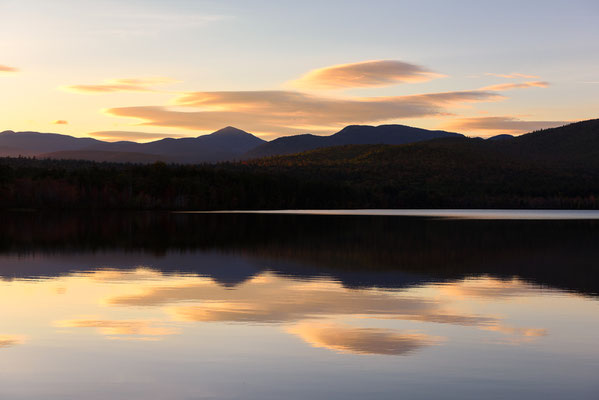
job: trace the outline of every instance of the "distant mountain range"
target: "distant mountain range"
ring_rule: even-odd
[[[443,138],[464,137],[460,134],[442,131],[433,131],[401,125],[389,125],[373,126],[351,125],[330,136],[319,136],[308,134],[282,137],[263,144],[249,151],[246,156],[250,158],[258,158],[268,156],[292,154],[315,149],[343,145],[372,144],[384,144],[397,145]]]
[[[331,146],[292,154],[258,158],[215,165],[206,164],[192,165],[137,165],[121,163],[99,164],[88,161],[21,158],[0,158],[0,208],[35,209],[110,209],[217,210],[455,208],[536,208],[599,209],[599,118],[513,137],[502,137],[492,140],[440,133],[437,139],[399,145],[381,144],[355,144]],[[241,136],[249,141],[248,148],[256,142],[251,135],[230,129],[196,139],[158,141],[141,147],[167,154],[189,154],[189,160],[196,156],[192,151],[179,150],[179,143],[188,143],[189,148],[202,140],[218,150],[214,142]],[[390,126],[377,128],[351,127],[334,136],[352,142],[363,139],[362,134],[377,138],[380,131],[384,140],[418,132],[411,128]],[[111,150],[65,150],[95,160],[116,161],[125,157],[128,161],[145,162],[152,158],[151,154],[130,151],[123,155]],[[251,157],[265,142],[245,151],[242,145],[237,149],[237,157]],[[157,148],[157,143],[171,145],[171,149]],[[327,145],[333,140],[329,137],[320,140]],[[63,139],[78,144],[80,139]],[[20,134],[9,133],[4,136],[14,137]],[[129,150],[139,149],[134,143]]]
[[[433,131],[401,125],[363,126],[353,124],[330,136],[319,136],[308,134],[283,137],[267,142],[249,133],[233,127],[227,127],[210,134],[192,138],[167,138],[147,143],[138,143],[129,141],[107,142],[89,138],[80,138],[64,135],[49,133],[7,131],[0,133],[0,156],[34,156],[38,158],[69,159],[115,162],[150,163],[157,161],[186,164],[191,163],[212,163],[290,154],[326,147],[357,144],[388,144],[397,145],[425,141],[433,139],[463,137],[461,134],[442,131]]]

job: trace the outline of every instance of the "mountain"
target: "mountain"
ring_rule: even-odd
[[[248,158],[258,158],[268,156],[291,154],[325,147],[360,144],[384,144],[397,145],[443,138],[450,138],[463,137],[462,134],[442,131],[433,131],[401,125],[386,125],[376,126],[351,125],[330,136],[317,136],[309,134],[282,137],[266,143],[251,150],[244,156]]]
[[[193,163],[214,162],[239,159],[248,151],[266,142],[247,132],[231,127],[227,127],[213,133],[193,138],[185,138],[177,139],[169,138],[147,143],[139,143],[127,141],[113,142],[106,142],[90,138],[77,138],[65,135],[47,133],[7,131],[0,133],[0,156],[29,156],[72,159],[82,159],[96,161],[102,161],[146,163],[158,160],[175,163]]]
[[[0,159],[1,208],[77,208],[195,210],[221,210],[409,208],[534,208],[599,209],[599,120],[593,120],[527,134],[508,140],[489,141],[478,138],[457,137],[398,145],[378,144],[358,144],[327,147],[300,153],[212,165],[154,165],[102,164],[80,161],[15,158]]]
[[[599,119],[595,119],[573,123],[560,127],[531,132],[517,137],[513,140],[501,141],[497,143],[497,150],[509,155],[522,159],[544,161],[555,163],[563,163],[593,165],[599,164]]]
[[[351,125],[330,136],[319,136],[308,134],[284,137],[267,142],[247,132],[230,126],[210,134],[192,138],[167,138],[147,143],[139,143],[130,141],[106,142],[90,138],[77,138],[65,135],[47,133],[7,131],[0,133],[0,156],[29,156],[100,161],[146,163],[158,160],[173,163],[207,163],[257,158],[267,156],[291,154],[319,148],[353,144],[391,144],[395,145],[451,137],[463,137],[459,134],[441,131],[432,131],[400,125],[365,126]]]
[[[493,141],[511,139],[515,138],[514,137],[513,135],[505,134],[499,134],[501,135],[497,135],[490,137],[489,137],[485,140]]]
[[[124,153],[130,152],[148,154],[158,156],[167,161],[177,163],[193,163],[225,161],[239,159],[246,152],[266,142],[265,141],[245,131],[230,126],[210,134],[192,138],[183,138],[177,139],[167,138],[147,143],[123,142],[115,142],[111,143],[101,142],[90,147],[89,150],[94,150]]]
[[[508,135],[499,135],[486,140],[478,139],[467,140],[462,134],[442,131],[433,131],[401,125],[364,126],[360,125],[349,126],[330,136],[319,136],[308,134],[284,137],[267,142],[247,132],[231,127],[227,127],[210,134],[192,138],[167,138],[147,143],[139,143],[127,141],[106,142],[90,138],[77,138],[65,135],[44,133],[7,131],[0,133],[0,156],[29,156],[115,162],[150,163],[156,161],[187,164],[256,159],[263,157],[294,154],[317,149],[351,145],[398,145],[425,142],[435,139],[464,139],[456,146],[451,140],[444,145],[452,151],[476,151],[491,157],[507,157],[513,160],[535,160],[549,162],[574,163],[592,163],[599,159],[599,119],[595,119],[530,133],[515,137]]]
[[[102,142],[92,138],[76,138],[72,136],[50,133],[5,131],[0,133],[0,151],[2,155],[22,151],[21,155],[33,155],[50,152],[80,150]]]

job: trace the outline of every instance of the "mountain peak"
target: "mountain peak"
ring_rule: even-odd
[[[226,127],[218,130],[208,135],[211,136],[222,136],[245,135],[250,135],[249,133],[240,129],[230,126]]]

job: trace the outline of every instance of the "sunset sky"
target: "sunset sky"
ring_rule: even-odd
[[[94,1],[80,0],[0,0],[0,130],[53,132],[104,139],[146,141],[164,137],[198,136],[231,125],[267,139],[298,133],[330,134],[349,124],[398,123],[426,128],[457,131],[474,136],[490,136],[502,133],[516,134],[599,116],[599,4],[598,0],[542,1],[282,1],[203,1],[181,0]]]

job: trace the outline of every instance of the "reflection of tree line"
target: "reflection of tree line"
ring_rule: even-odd
[[[11,213],[2,215],[3,223],[0,229],[0,251],[5,254],[90,252],[107,250],[142,251],[160,255],[172,251],[221,250],[227,252],[237,252],[271,261],[263,265],[278,272],[295,275],[332,274],[349,285],[386,285],[395,285],[389,272],[398,271],[435,279],[458,278],[471,274],[490,274],[502,277],[518,276],[537,283],[589,293],[599,293],[599,269],[597,263],[599,248],[596,244],[599,224],[591,221],[493,221],[418,219],[414,218],[270,215],[226,215],[143,213],[126,214],[110,213],[68,215],[33,213]],[[375,270],[382,274],[368,274]]]

